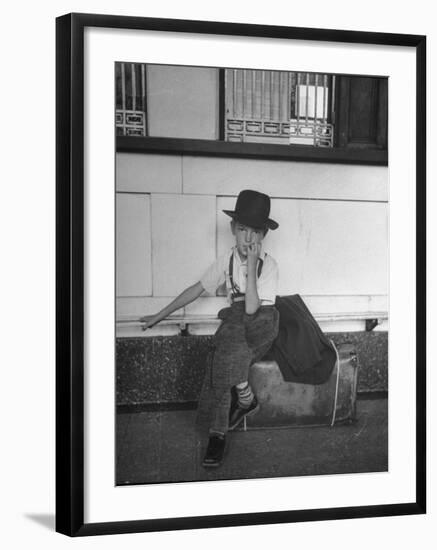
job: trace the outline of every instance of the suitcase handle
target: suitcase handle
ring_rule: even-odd
[[[337,348],[334,343],[333,340],[329,339],[333,347],[336,354],[336,361],[335,365],[337,369],[336,380],[336,384],[334,402],[332,418],[331,423],[331,427],[334,426],[335,421],[336,417],[336,412],[338,396],[339,379],[340,369],[340,365],[339,354]]]

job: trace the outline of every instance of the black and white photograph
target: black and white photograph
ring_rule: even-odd
[[[389,79],[385,75],[339,74],[268,69],[154,64],[121,60],[114,64],[115,214],[115,357],[115,485],[120,486],[165,483],[388,472],[388,417],[389,252],[389,178],[388,145]]]
[[[158,2],[77,0],[39,3],[8,3],[2,14],[2,117],[2,339],[2,546],[7,549],[68,550],[99,549],[215,550],[289,548],[348,550],[432,548],[437,532],[437,477],[428,473],[437,459],[437,433],[431,422],[437,415],[437,350],[433,344],[437,305],[437,215],[437,160],[434,128],[437,32],[430,1],[418,0],[405,11],[399,3],[370,0],[364,6],[345,0],[298,2],[163,0]]]
[[[57,318],[57,532],[77,536],[423,514],[425,510],[425,217],[424,128],[425,36],[277,26],[87,14],[67,14],[57,19]]]

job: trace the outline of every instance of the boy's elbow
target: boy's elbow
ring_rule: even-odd
[[[257,303],[251,304],[246,303],[245,309],[245,313],[248,315],[254,315],[258,310],[260,306],[260,302],[258,299]]]

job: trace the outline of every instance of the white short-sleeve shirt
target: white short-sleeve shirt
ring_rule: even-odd
[[[211,294],[216,295],[217,290],[224,285],[226,286],[226,291],[230,304],[232,291],[231,284],[229,277],[229,263],[231,254],[233,254],[233,281],[239,292],[243,294],[246,292],[247,270],[247,258],[242,262],[236,248],[234,247],[216,259],[204,273],[200,279],[200,282],[205,291]],[[278,281],[278,268],[277,263],[274,258],[262,250],[259,257],[263,260],[262,270],[260,275],[257,279],[257,292],[262,305],[274,305],[277,293]]]

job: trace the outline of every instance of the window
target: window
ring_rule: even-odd
[[[115,70],[116,96],[116,110],[115,114],[116,130],[116,135],[131,136],[143,136],[147,135],[146,117],[147,113],[146,86],[146,65],[137,63],[115,63]]]
[[[225,69],[225,140],[236,142],[260,142],[309,145],[320,147],[333,147],[333,127],[331,114],[332,96],[336,77],[325,74],[236,69]]]

